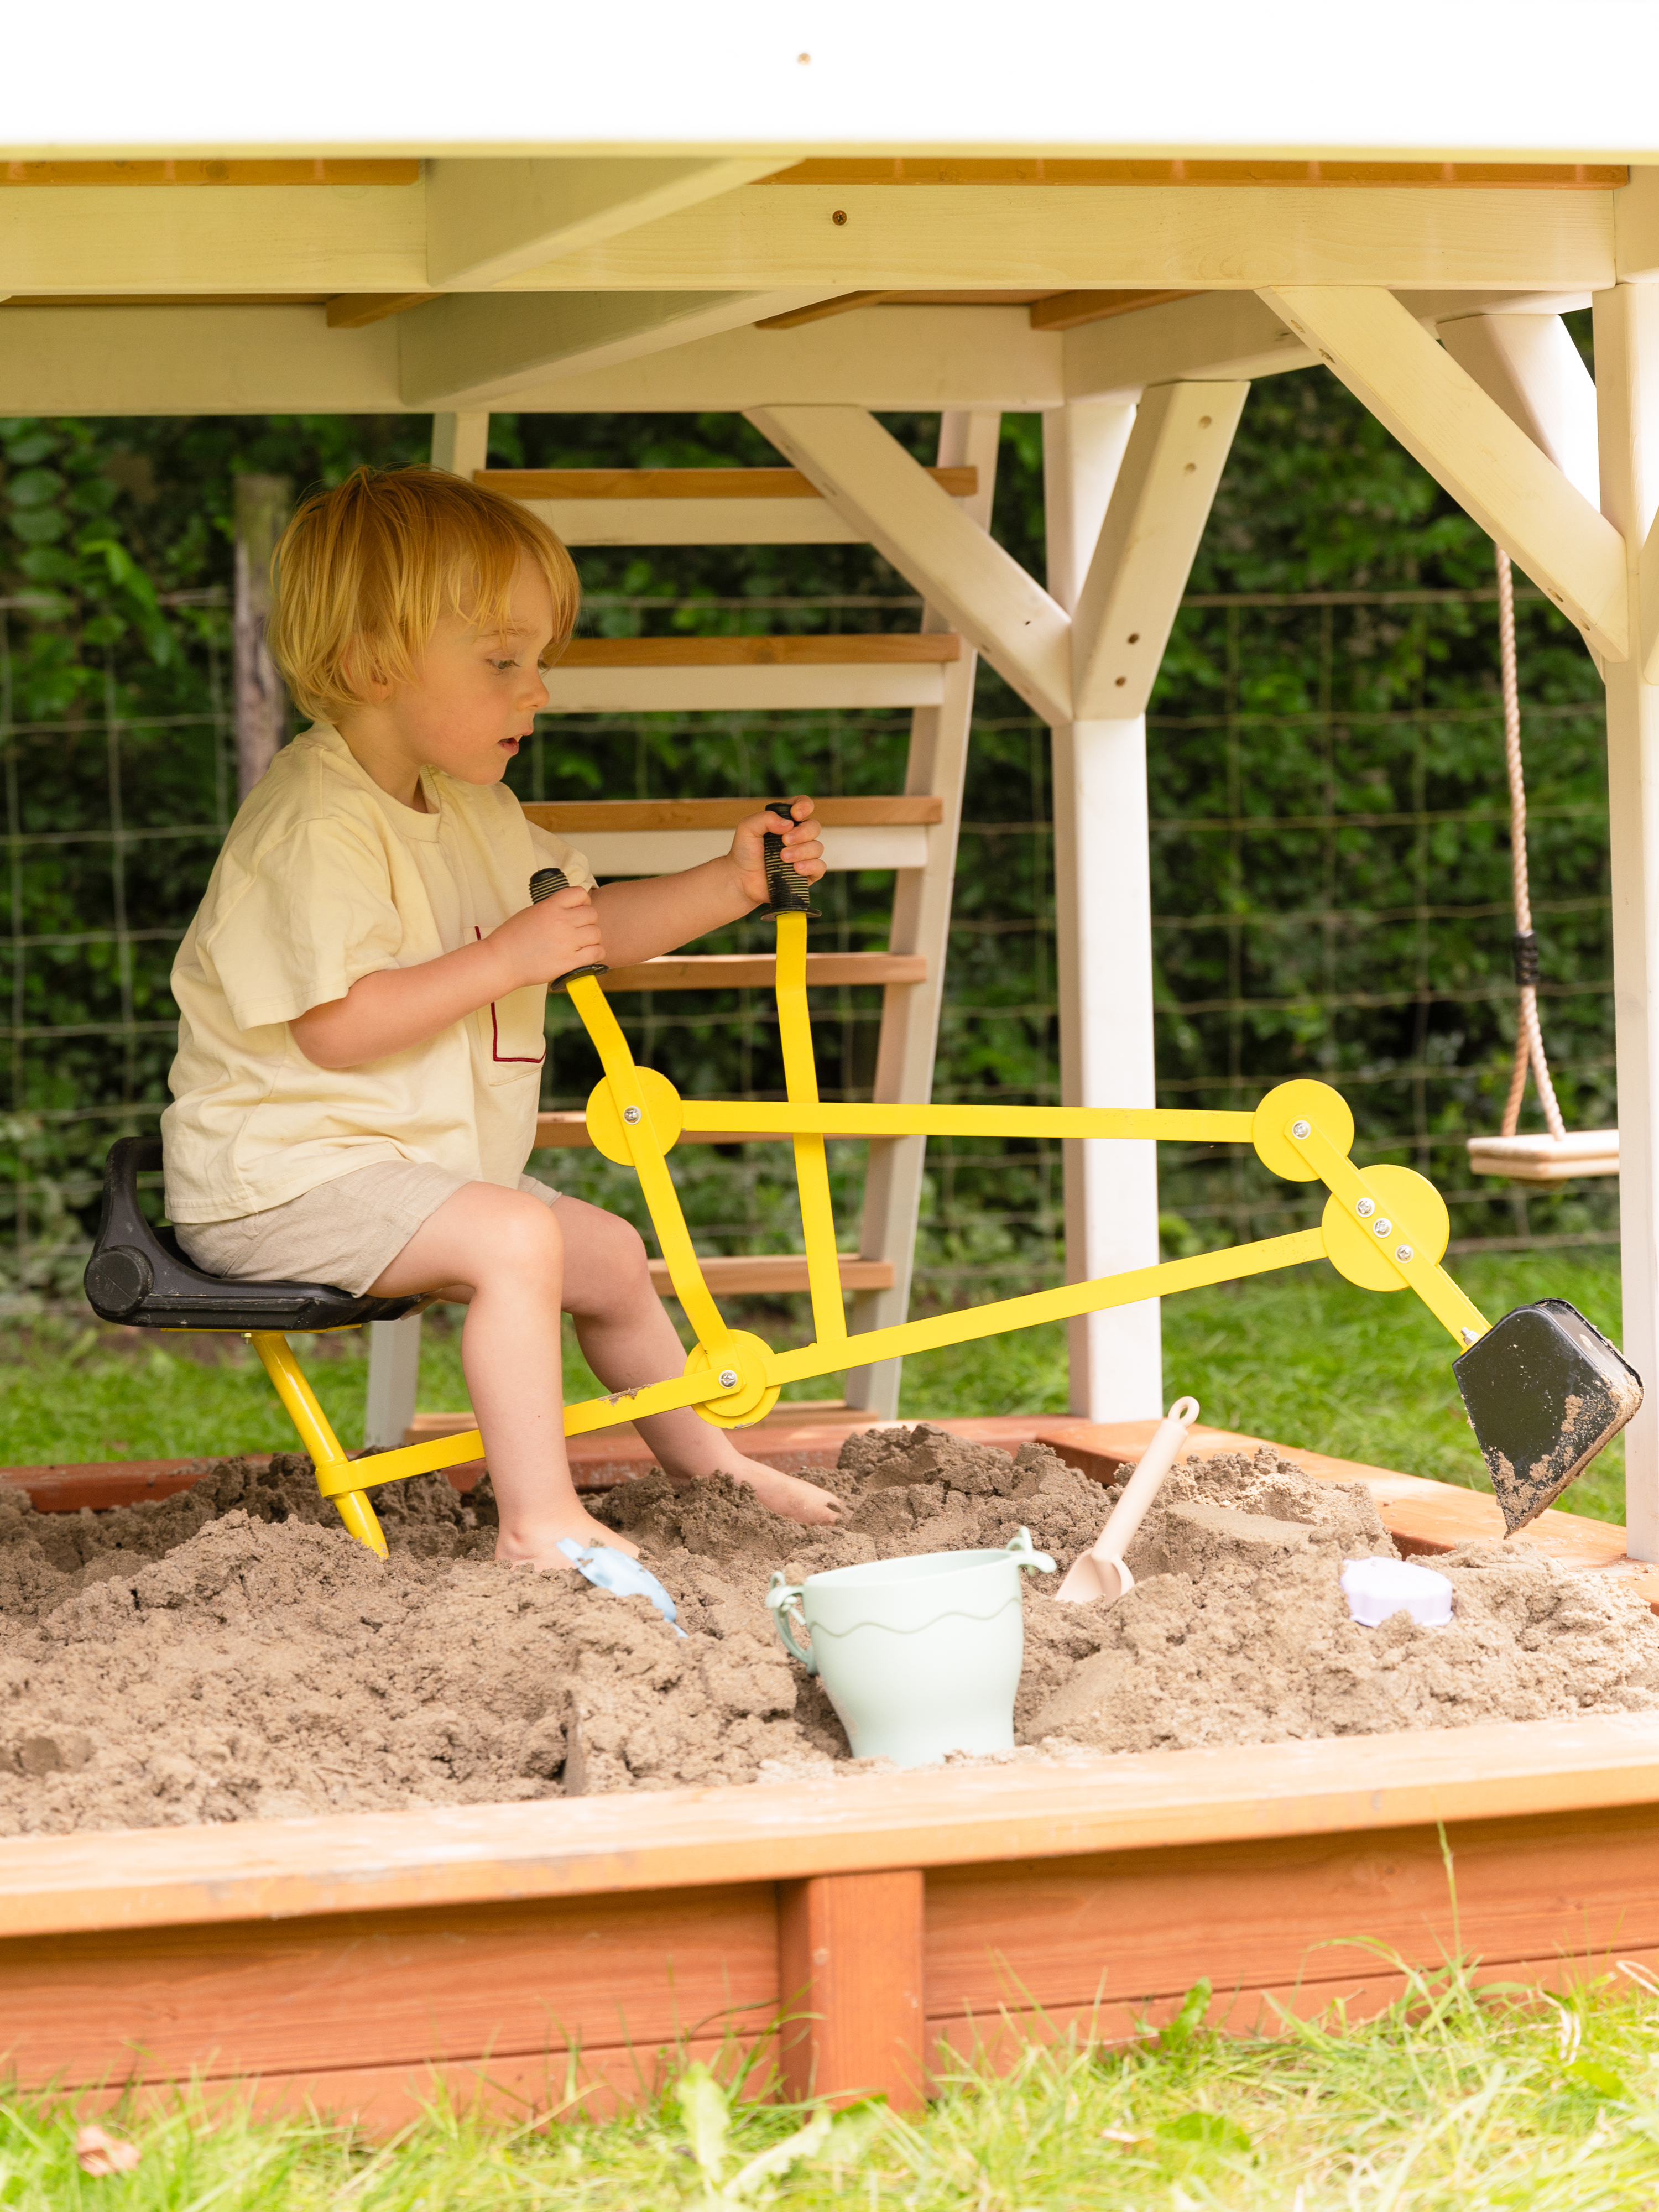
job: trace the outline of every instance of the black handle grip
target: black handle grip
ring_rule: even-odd
[[[539,904],[556,893],[569,888],[568,878],[562,871],[554,866],[547,866],[536,871],[530,878],[529,890],[532,904]],[[581,977],[602,975],[609,971],[606,963],[595,963],[576,968],[552,980],[551,988],[565,985]]]
[[[819,911],[811,903],[811,884],[785,859],[782,836],[768,833],[763,837],[763,857],[769,903],[757,911],[775,915],[799,913],[811,919],[819,918]],[[767,800],[767,811],[793,826],[793,802],[787,799]]]

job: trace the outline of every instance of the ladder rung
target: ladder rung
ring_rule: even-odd
[[[671,955],[633,965],[611,969],[602,985],[607,993],[652,990],[700,990],[741,988],[771,988],[775,981],[775,959],[772,954]],[[807,955],[806,980],[810,987],[916,984],[927,980],[927,960],[924,955],[848,952]]]
[[[537,1115],[535,1150],[591,1148],[585,1110],[558,1110]],[[713,1145],[787,1141],[786,1132],[688,1131],[682,1131],[679,1143]],[[890,1140],[874,1136],[866,1141],[878,1145]]]
[[[804,1255],[785,1254],[704,1258],[699,1262],[708,1289],[716,1296],[805,1291],[809,1286],[807,1261]],[[868,1291],[890,1288],[896,1271],[890,1261],[840,1255],[839,1264],[842,1291]],[[666,1263],[654,1259],[650,1263],[653,1285],[660,1295],[672,1295]]]
[[[544,829],[564,836],[585,832],[683,830],[732,830],[763,809],[767,801],[763,797],[707,799],[663,799],[649,800],[530,802],[523,809],[527,818]],[[929,824],[943,820],[944,801],[939,795],[909,795],[818,798],[816,805],[817,819],[828,828]]]
[[[962,640],[953,633],[901,632],[894,633],[742,635],[701,637],[572,639],[556,665],[558,669],[637,668],[645,669],[773,666],[859,666],[954,662],[961,658]]]
[[[474,472],[474,483],[510,497],[526,501],[561,501],[609,500],[819,499],[822,495],[804,472],[791,468],[644,470],[606,469],[552,471],[484,470]],[[927,472],[952,497],[972,497],[978,490],[978,469],[973,466],[932,467]]]

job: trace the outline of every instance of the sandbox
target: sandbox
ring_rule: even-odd
[[[769,2032],[784,2014],[784,2079],[797,2090],[919,2095],[937,2046],[995,2038],[1003,2013],[1029,2029],[1127,2034],[1207,1974],[1217,2021],[1238,2027],[1340,2000],[1363,2012],[1399,1993],[1401,1972],[1356,1942],[1362,1936],[1430,1966],[1456,1940],[1501,1978],[1542,1980],[1659,1954],[1659,1721],[1638,1667],[1624,1674],[1626,1710],[1356,1735],[1261,1729],[1244,1745],[1103,1753],[1073,1730],[998,1763],[904,1774],[860,1771],[811,1737],[710,1786],[603,1773],[617,1746],[588,1748],[586,1788],[571,1796],[558,1772],[520,1775],[521,1790],[466,1802],[465,1777],[415,1809],[300,1814],[292,1801],[160,1812],[165,1828],[15,1837],[0,1848],[0,1982],[11,2058],[23,2081],[88,2084],[255,2074],[270,2102],[307,2098],[389,2124],[443,2079],[513,2110],[592,2110],[638,2094],[674,2050],[775,2056]],[[1489,1538],[1489,1500],[1326,1461],[1315,1471],[1376,1500],[1401,1548],[1420,1551]],[[939,1485],[963,1511],[1057,1510],[1049,1459],[1028,1452],[1006,1496]],[[1553,1515],[1538,1540],[1634,1590],[1644,1579],[1609,1553],[1618,1532]],[[71,1792],[101,1759],[60,1744],[0,1789],[0,1803]],[[1139,1442],[1080,1424],[1036,1423],[1049,1443],[1100,1479]],[[376,1626],[359,1621],[364,1649],[337,1655],[368,1702]],[[274,1532],[234,1510],[209,1528],[209,1548]],[[91,1576],[71,1604],[107,1601],[124,1577]],[[778,1715],[726,1716],[721,1757],[748,1722],[775,1731]],[[494,1572],[463,1558],[459,1598]],[[1098,1643],[1081,1663],[1110,1672],[1115,1645]],[[74,1477],[44,1479],[40,1502],[59,1503]],[[895,1513],[915,1485],[877,1488]],[[1455,1915],[1439,1829],[1457,1871]],[[634,1492],[647,1516],[676,1502]]]

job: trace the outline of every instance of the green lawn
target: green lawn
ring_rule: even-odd
[[[1484,1488],[1486,1485],[1450,1372],[1451,1340],[1413,1297],[1370,1294],[1348,1285],[1322,1261],[1285,1274],[1172,1299],[1164,1304],[1166,1399],[1191,1392],[1211,1422],[1344,1456]],[[0,1464],[179,1456],[283,1448],[292,1439],[259,1366],[240,1342],[51,1324],[10,1331],[0,1345]],[[907,1362],[902,1404],[906,1418],[1065,1410],[1065,1332],[1056,1326],[948,1349]],[[1565,1296],[1616,1340],[1620,1313],[1617,1262],[1601,1252],[1468,1257],[1455,1264],[1457,1278],[1490,1318],[1540,1293]],[[349,1336],[299,1344],[325,1408],[348,1444],[360,1443],[367,1366],[360,1339]],[[420,1404],[426,1409],[460,1408],[467,1403],[455,1327],[441,1314],[424,1330]],[[1567,1508],[1616,1522],[1623,1516],[1622,1449],[1617,1443],[1561,1502]],[[570,1346],[569,1393],[586,1396],[599,1389]],[[773,1316],[749,1321],[774,1343],[792,1342],[792,1324]],[[832,1395],[840,1384],[830,1377],[798,1387],[798,1396]]]
[[[1640,1968],[1588,1990],[1518,2009],[1500,1997],[1479,2002],[1455,1972],[1419,1984],[1395,2012],[1345,2033],[1340,2017],[1267,2039],[1224,2040],[1193,2027],[1209,1990],[1201,1984],[1172,2026],[1123,2050],[1028,2049],[1009,2077],[961,2072],[921,2117],[902,2119],[876,2106],[836,2117],[758,2104],[733,2107],[700,2067],[649,2111],[606,2124],[487,2127],[437,2113],[381,2146],[315,2120],[283,2125],[179,2108],[168,2117],[107,2120],[142,2148],[141,2164],[125,2179],[83,2179],[72,2156],[73,2118],[21,2098],[0,2106],[0,2199],[20,2212],[475,2212],[532,2206],[568,2212],[735,2212],[767,2204],[793,2212],[1620,2212],[1653,2206],[1659,2171],[1659,2003]]]

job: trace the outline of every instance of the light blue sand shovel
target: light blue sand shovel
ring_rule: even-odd
[[[640,1561],[613,1547],[599,1545],[581,1546],[575,1539],[560,1539],[557,1547],[590,1583],[617,1595],[645,1595],[683,1638],[686,1632],[677,1626],[676,1605],[666,1589]]]

